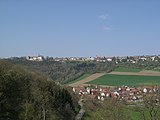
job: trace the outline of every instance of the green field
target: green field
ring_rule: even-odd
[[[100,85],[115,86],[120,86],[124,85],[131,86],[149,85],[160,85],[160,76],[147,76],[131,75],[121,75],[111,74],[107,74],[94,80],[86,83],[89,84],[96,84]]]
[[[133,68],[122,66],[120,66],[114,69],[116,70],[113,71],[118,72],[140,72],[142,70],[138,68]]]
[[[86,73],[76,79],[66,84],[71,84],[79,81],[90,76],[92,74],[90,73]]]
[[[124,111],[124,112],[130,116],[131,118],[131,120],[142,120],[143,117],[141,113],[140,112],[141,109],[145,110],[144,111],[144,113],[147,118],[147,120],[151,120],[148,110],[144,108],[140,107],[133,106],[129,106],[125,108]],[[157,113],[160,114],[160,112]]]

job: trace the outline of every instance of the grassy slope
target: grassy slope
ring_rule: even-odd
[[[79,81],[90,76],[92,74],[88,73],[86,73],[84,74],[78,78],[66,84],[71,84]]]
[[[130,75],[117,75],[111,74],[107,74],[103,76],[87,83],[88,84],[98,84],[102,85],[117,86],[125,85],[132,86],[147,85],[160,85],[160,76],[146,76]]]
[[[142,70],[138,68],[133,68],[122,66],[120,66],[114,69],[116,70],[113,71],[118,72],[140,72]]]
[[[132,120],[142,120],[142,116],[143,117],[141,113],[140,112],[142,108],[141,107],[137,107],[131,106],[133,107],[129,106],[124,109],[126,113],[130,116]],[[143,108],[145,114],[145,118],[146,116],[147,120],[150,120],[151,119],[149,113],[149,111],[147,109]],[[160,114],[160,111],[157,113]],[[137,109],[137,110],[136,111],[136,109]]]
[[[135,110],[140,108],[132,106],[127,106],[121,110],[125,111],[123,112],[127,114],[129,118],[127,119],[132,120],[142,120],[142,113],[141,115],[140,110]],[[101,116],[101,114],[103,114],[98,111],[93,111],[95,112],[91,111],[86,113],[85,114],[82,120],[90,120],[90,115],[91,117],[94,113],[95,114],[99,116]],[[150,120],[149,112],[146,110],[145,111],[145,115],[147,118],[147,120]],[[159,112],[158,114],[160,114]]]

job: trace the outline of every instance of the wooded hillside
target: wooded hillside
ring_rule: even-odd
[[[35,72],[31,72],[26,70],[21,67],[14,65],[4,61],[0,60],[0,119],[9,120],[58,120],[70,120],[74,119],[75,115],[75,109],[77,106],[75,99],[71,95],[67,90],[67,89],[61,87],[54,82],[54,81],[47,77]]]
[[[112,71],[115,67],[115,63],[113,62],[78,62],[79,61],[73,62],[66,62],[48,61],[38,61],[40,62],[34,61],[30,61],[23,59],[8,59],[8,61],[14,64],[16,64],[21,65],[30,70],[34,70],[39,71],[39,72],[48,76],[54,80],[59,82],[62,83],[67,83],[73,80],[74,80],[79,77],[86,73],[104,72],[108,72]]]

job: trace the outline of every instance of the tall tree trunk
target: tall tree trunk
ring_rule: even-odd
[[[46,120],[46,112],[45,105],[44,103],[43,110],[43,120]]]
[[[28,101],[26,101],[25,106],[25,119],[23,120],[27,120],[28,112]]]

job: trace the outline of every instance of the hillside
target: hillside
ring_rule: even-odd
[[[47,77],[35,72],[31,72],[23,68],[16,65],[11,64],[7,62],[0,60],[0,119],[9,120],[33,120],[31,119],[38,120],[73,120],[75,116],[76,112],[75,110],[77,106],[77,101],[71,95],[68,91],[67,89],[63,88],[55,83],[54,81]]]
[[[43,74],[48,76],[54,80],[63,84],[63,83],[67,83],[72,81],[82,76],[86,73],[106,72],[108,72],[112,71],[115,67],[115,63],[113,62],[105,62],[107,63],[101,62],[77,62],[79,61],[73,62],[65,62],[47,61],[47,60],[39,62],[33,61],[29,61],[25,59],[20,59],[21,58],[17,59],[8,59],[6,60],[16,65],[21,65],[25,67],[27,69],[34,71],[34,70],[38,71]]]

